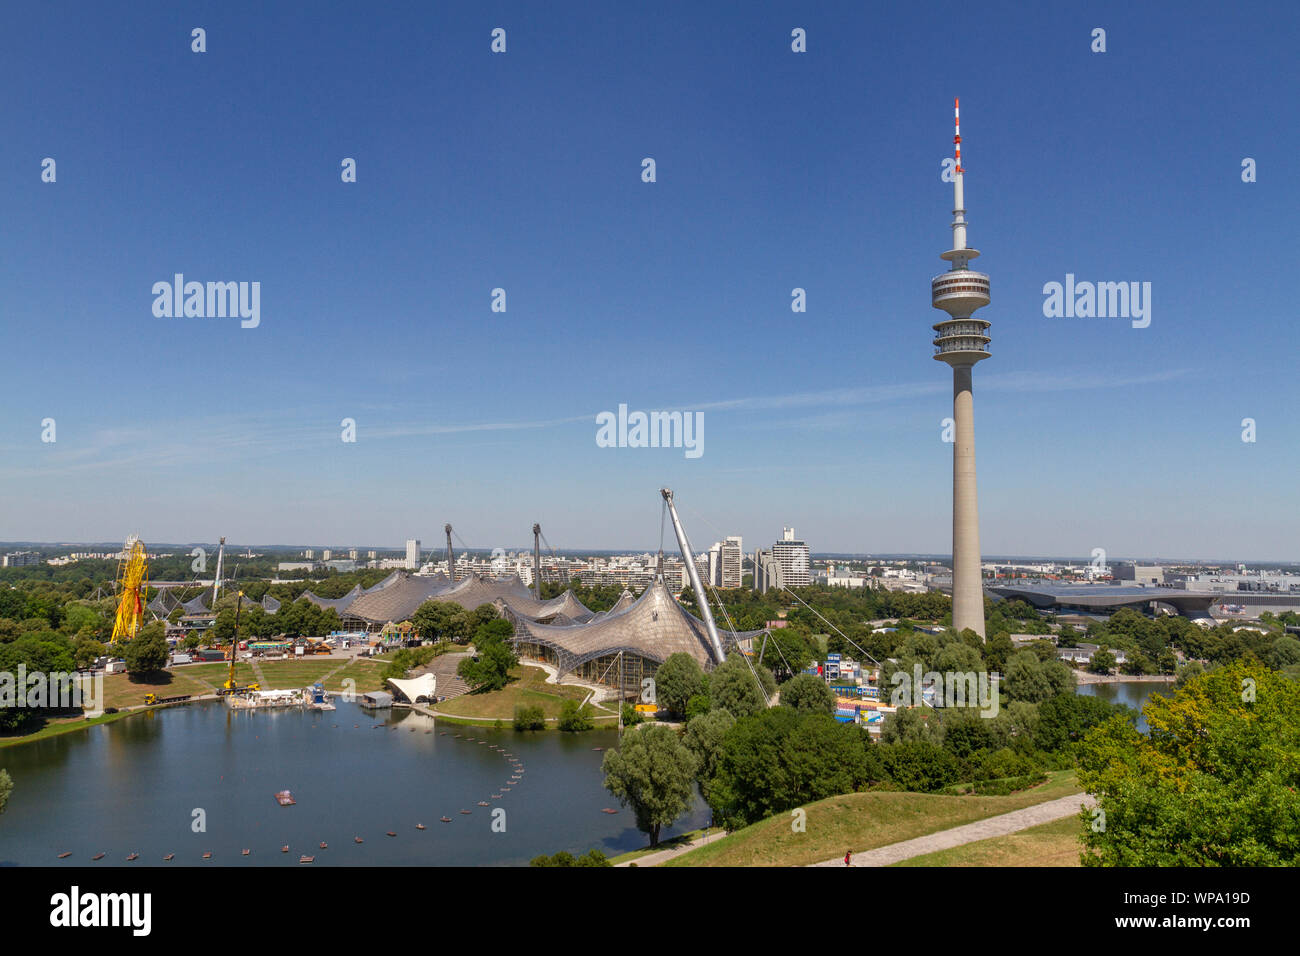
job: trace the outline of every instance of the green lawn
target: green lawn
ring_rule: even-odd
[[[104,677],[104,707],[124,708],[144,705],[146,695],[152,693],[161,697],[185,695],[196,696],[211,693],[209,689],[194,679],[182,668],[175,671],[165,671],[158,674],[136,677],[125,674],[115,674]]]
[[[847,849],[858,853],[1079,792],[1073,770],[1051,772],[1046,783],[1008,796],[957,796],[885,791],[873,791],[836,796],[806,805],[806,832],[791,832],[791,813],[782,813],[741,830],[711,844],[684,853],[661,865],[672,866],[789,866],[806,865],[843,856]]]
[[[984,840],[902,861],[892,865],[910,867],[1080,867],[1081,844],[1079,838],[1080,822],[1074,815],[1004,836]]]
[[[325,689],[336,694],[344,690],[343,681],[350,680],[355,682],[355,692],[361,694],[381,689],[384,683],[380,676],[385,666],[370,659],[358,658],[349,663],[341,670],[324,682]]]
[[[548,719],[558,719],[564,700],[583,700],[589,692],[582,687],[547,684],[545,671],[540,668],[522,665],[511,671],[514,681],[502,690],[483,693],[470,693],[439,703],[435,709],[450,716],[498,719],[508,723],[513,721],[516,706],[540,706]],[[597,709],[592,716],[598,718],[603,715]],[[616,714],[607,714],[608,719],[617,720]]]
[[[317,682],[327,673],[346,665],[343,659],[327,659],[318,658],[292,659],[281,661],[259,662],[260,669],[265,679],[261,689],[293,689],[306,687]]]

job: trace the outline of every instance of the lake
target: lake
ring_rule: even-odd
[[[1139,731],[1146,733],[1148,726],[1145,719],[1140,713],[1141,708],[1153,694],[1172,696],[1173,682],[1153,681],[1134,681],[1130,682],[1100,683],[1078,684],[1075,692],[1082,695],[1099,697],[1112,703],[1120,703],[1140,712],[1136,726]]]
[[[336,698],[337,711],[278,710],[232,711],[219,701],[171,707],[1,750],[0,763],[16,784],[0,826],[0,865],[86,866],[97,852],[107,854],[95,865],[297,865],[300,854],[315,855],[315,866],[522,865],[537,854],[598,848],[610,856],[647,845],[632,816],[602,785],[600,749],[617,746],[617,731],[519,733],[447,724],[405,709],[370,712]],[[695,807],[665,837],[707,824],[709,810],[697,796]],[[273,795],[290,789],[297,805],[281,808]],[[493,832],[494,810],[503,810],[504,832]],[[192,821],[205,817],[206,832],[192,832]],[[515,765],[492,744],[519,758]],[[134,851],[141,857],[133,864],[124,858]],[[522,767],[517,783],[508,779]]]

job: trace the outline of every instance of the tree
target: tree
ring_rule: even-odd
[[[775,682],[770,671],[760,665],[754,665],[751,673],[751,663],[741,655],[734,654],[717,666],[710,676],[709,693],[714,706],[726,709],[738,718],[760,713],[767,707],[763,692],[771,693],[775,691]],[[763,685],[763,691],[759,686],[760,681]],[[756,682],[755,671],[759,677]]]
[[[1109,674],[1116,665],[1116,659],[1115,655],[1105,648],[1100,648],[1093,653],[1089,665],[1089,671],[1101,674]]]
[[[1032,703],[1037,703],[1072,689],[1075,683],[1074,675],[1067,666],[1059,661],[1042,662],[1032,651],[1020,651],[1009,658],[1006,665],[1006,673],[1002,686],[1011,700],[1020,700]]]
[[[77,669],[89,669],[99,657],[104,655],[106,651],[105,645],[96,640],[86,637],[79,637],[75,643],[75,661]]]
[[[1152,696],[1143,709],[1150,731],[1143,736],[1129,720],[1117,716],[1090,730],[1079,748],[1079,781],[1096,798],[1104,818],[1085,810],[1081,815],[1084,864],[1114,866],[1296,866],[1300,854],[1300,684],[1258,663],[1231,663],[1186,681],[1171,697]]]
[[[679,652],[671,655],[655,671],[655,702],[674,714],[684,714],[688,703],[692,697],[706,692],[708,682],[698,662],[690,654]]]
[[[699,763],[696,775],[701,794],[716,813],[716,804],[711,798],[711,786],[717,770],[717,763],[726,733],[735,725],[735,718],[726,710],[719,709],[692,719],[688,722],[682,742],[695,756]]]
[[[953,783],[957,779],[959,770],[956,758],[945,749],[925,740],[915,740],[881,747],[879,752],[886,776],[895,786],[908,791],[931,792]]]
[[[924,740],[938,745],[942,743],[944,728],[935,711],[931,708],[911,707],[900,707],[895,713],[885,715],[881,730],[881,742],[888,744]]]
[[[104,621],[99,612],[90,606],[79,604],[71,604],[66,607],[63,626],[69,633],[75,633],[88,626],[97,636],[104,627]]]
[[[583,855],[576,857],[566,851],[561,851],[551,856],[540,855],[530,860],[530,866],[545,867],[605,867],[612,866],[603,852],[598,849],[593,848]]]
[[[164,628],[161,622],[154,622],[147,625],[130,641],[126,644],[122,655],[129,675],[146,675],[161,671],[165,668],[168,658],[168,649],[164,635]]]
[[[1034,735],[1034,741],[1039,748],[1046,751],[1056,751],[1081,740],[1091,728],[1115,716],[1130,713],[1124,705],[1112,704],[1099,697],[1067,693],[1046,700],[1038,707],[1038,720]]]
[[[1276,668],[1280,668],[1295,664],[1300,663],[1300,641],[1285,633],[1274,642],[1269,656],[1271,664]]]
[[[427,640],[452,640],[453,621],[462,612],[460,606],[450,602],[429,600],[420,605],[412,617],[411,621],[421,638]]]
[[[521,705],[516,707],[513,720],[513,728],[518,731],[541,730],[545,729],[545,717],[544,712],[540,706],[533,706]]]
[[[715,764],[714,778],[708,789],[708,799],[719,821],[731,830],[811,801],[853,791],[881,777],[880,768],[866,731],[851,724],[839,724],[828,715],[776,707],[737,721],[724,737]]]
[[[581,732],[591,730],[594,724],[590,716],[589,708],[575,700],[570,699],[564,701],[561,708],[561,713],[558,723],[558,730],[566,732]]]
[[[619,749],[606,752],[602,764],[605,787],[634,812],[638,828],[649,835],[651,847],[657,846],[662,826],[671,824],[690,808],[694,794],[693,787],[699,761],[680,741],[675,731],[664,725],[651,725],[626,734]]]
[[[8,772],[0,768],[0,815],[4,812],[9,798],[13,790],[13,781]]]
[[[463,659],[458,665],[457,674],[478,693],[503,689],[511,680],[511,670],[518,665],[518,660],[508,639],[514,633],[510,622],[500,618],[496,618],[479,626],[474,637],[476,657]]]
[[[476,657],[468,657],[460,661],[457,667],[457,673],[476,693],[499,690],[505,687],[511,680],[511,670],[518,665],[518,659],[506,643],[493,641],[480,648]]]
[[[783,684],[780,690],[780,704],[799,711],[831,713],[835,710],[836,698],[834,693],[822,678],[808,674],[800,674]]]

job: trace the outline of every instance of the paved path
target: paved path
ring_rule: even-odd
[[[1077,814],[1081,805],[1096,806],[1095,798],[1086,794],[1071,795],[923,836],[854,854],[851,865],[857,867],[874,867],[887,866],[900,861],[986,839],[1005,835]],[[813,865],[818,866],[844,866],[843,857]]]
[[[689,843],[679,845],[672,848],[648,854],[634,860],[617,864],[617,866],[626,867],[635,863],[637,867],[656,866],[681,853],[715,841],[727,835],[722,829],[697,838]]]

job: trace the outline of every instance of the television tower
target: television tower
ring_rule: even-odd
[[[988,350],[990,322],[971,317],[975,311],[991,303],[989,276],[968,268],[968,262],[979,255],[978,250],[967,247],[959,111],[959,100],[955,100],[955,157],[953,247],[940,257],[951,262],[950,270],[932,278],[932,306],[949,314],[947,318],[934,325],[934,359],[948,363],[953,369],[955,438],[953,449],[953,627],[959,631],[969,628],[984,638],[985,630],[975,462],[972,371],[974,364],[990,356]]]

